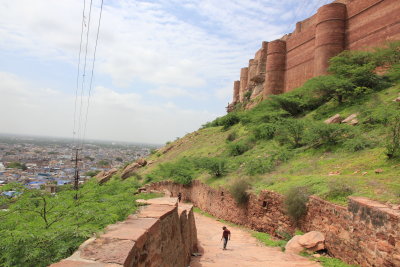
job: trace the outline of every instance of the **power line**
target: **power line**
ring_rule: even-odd
[[[86,43],[85,52],[84,63],[82,79],[81,87],[81,91],[80,106],[79,111],[78,130],[78,138],[81,139],[82,137],[82,130],[81,132],[82,126],[82,117],[83,105],[83,101],[85,85],[86,72],[87,58],[89,42],[89,37],[91,20],[91,16],[92,6],[93,0],[91,0],[90,3],[89,13],[88,18],[88,22],[86,36]]]
[[[81,147],[83,148],[83,144],[85,139],[87,126],[88,117],[90,100],[92,87],[94,73],[94,69],[96,57],[97,48],[99,35],[100,28],[102,15],[103,5],[103,0],[101,0],[101,4],[99,17],[97,31],[95,45],[93,57],[92,65],[90,82],[89,87],[87,103],[86,115],[85,119],[83,136],[82,141]]]
[[[76,116],[77,106],[78,96],[79,84],[80,68],[80,64],[82,48],[83,35],[85,23],[85,16],[86,4],[86,0],[84,0],[83,3],[82,21],[81,26],[81,31],[80,42],[78,58],[77,74],[76,83],[75,97],[74,108],[73,129],[73,146],[75,146],[76,125]]]

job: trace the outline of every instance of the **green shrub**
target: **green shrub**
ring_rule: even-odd
[[[88,176],[93,177],[97,175],[100,171],[101,170],[90,170],[92,171],[88,171],[84,173],[84,176]]]
[[[255,138],[255,139],[260,140],[269,140],[273,138],[278,127],[276,123],[263,123],[254,127],[253,127],[252,131]]]
[[[305,122],[301,120],[295,119],[287,119],[283,121],[282,122],[277,131],[277,140],[282,144],[287,144],[295,148],[300,147],[303,145],[303,139],[305,128]]]
[[[285,162],[290,159],[292,155],[292,151],[289,150],[282,146],[275,151],[271,152],[268,156],[269,157],[260,158],[256,158],[248,161],[245,166],[245,170],[246,174],[251,175],[263,174],[269,172],[273,171],[275,167],[281,163],[281,162]]]
[[[373,109],[364,111],[361,115],[360,122],[363,125],[377,125],[382,124],[380,125],[388,126],[392,119],[395,115],[394,114],[398,113],[398,112],[395,105],[391,104],[387,105],[381,105]]]
[[[252,94],[252,93],[251,89],[250,91],[246,91],[244,95],[244,97],[245,101],[249,101]]]
[[[353,187],[344,181],[334,180],[333,180],[328,183],[328,191],[326,194],[326,198],[330,200],[335,200],[346,201],[348,196],[350,196],[354,191]]]
[[[267,158],[257,158],[246,162],[245,168],[246,174],[251,175],[263,174],[269,172],[273,170],[275,166],[275,164],[274,160],[271,157]]]
[[[249,142],[246,140],[241,140],[239,141],[234,143],[230,143],[228,146],[228,151],[229,155],[234,156],[236,156],[241,155],[247,151],[251,148]]]
[[[226,139],[227,142],[231,142],[235,140],[237,138],[237,134],[236,132],[232,132],[230,133],[229,133]]]
[[[215,176],[216,177],[220,177],[226,174],[227,170],[226,160],[221,158],[197,158],[199,159],[194,159],[195,165],[199,168],[201,168],[207,170],[210,174]]]
[[[389,134],[386,146],[386,154],[389,159],[396,158],[400,158],[400,116],[398,116],[394,118],[390,124],[389,130]]]
[[[248,195],[247,191],[250,187],[249,183],[246,181],[242,179],[238,179],[233,182],[229,188],[229,190],[231,194],[235,200],[237,204],[243,204],[247,203],[249,195]]]
[[[354,130],[352,126],[341,124],[328,124],[321,122],[317,123],[313,123],[307,132],[305,137],[307,144],[315,147],[324,146],[333,146],[343,142],[348,139],[354,137]]]
[[[280,95],[276,95],[270,96],[272,103],[276,105],[277,108],[280,108],[284,110],[293,116],[296,116],[303,113],[305,111],[305,107],[304,102],[301,98],[300,96],[292,94],[282,94]]]
[[[369,148],[373,146],[372,142],[362,137],[357,137],[355,138],[346,140],[343,144],[344,149],[350,152],[354,152],[363,150],[367,148]]]
[[[285,198],[284,202],[286,213],[297,223],[302,216],[306,214],[307,210],[307,201],[308,203],[310,193],[306,187],[293,187],[285,194]]]
[[[400,63],[396,63],[398,64],[394,64],[389,70],[387,74],[388,78],[393,82],[397,82],[400,81]]]
[[[158,168],[155,172],[154,175],[161,177],[164,180],[172,179],[174,182],[186,185],[191,183],[194,177],[195,173],[195,169],[192,161],[186,158],[183,158],[178,161],[173,163],[169,162],[162,164],[160,164]]]
[[[235,113],[232,112],[221,118],[220,125],[223,126],[223,129],[226,130],[230,127],[240,122],[240,120],[239,116]]]

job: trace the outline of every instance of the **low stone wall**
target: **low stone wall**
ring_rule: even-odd
[[[88,240],[70,257],[50,266],[52,267],[102,267],[115,267],[119,266],[134,267],[185,267],[189,265],[192,252],[197,251],[197,233],[192,205],[185,204],[177,206],[177,199],[161,198],[146,201],[149,205],[142,208],[138,214],[131,215],[124,221],[107,227],[106,232],[97,238],[92,238]]]
[[[330,254],[349,263],[365,266],[385,266],[389,267],[400,266],[400,211],[392,209],[380,203],[359,197],[350,197],[348,207],[342,207],[312,196],[309,201],[307,214],[297,226],[303,231],[320,231],[326,235],[326,246]],[[194,181],[191,186],[184,186],[170,182],[160,182],[147,186],[148,190],[162,191],[174,196],[181,192],[184,200],[190,201],[201,209],[219,218],[260,231],[267,232],[273,235],[283,237],[285,233],[294,233],[295,225],[285,214],[283,207],[283,196],[270,191],[263,191],[258,195],[251,194],[248,203],[243,206],[238,206],[227,190],[221,188],[215,189],[203,184],[198,181]]]

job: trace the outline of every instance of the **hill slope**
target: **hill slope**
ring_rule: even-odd
[[[292,187],[304,186],[312,193],[334,202],[344,203],[349,195],[364,196],[384,202],[400,203],[400,102],[396,102],[400,92],[399,73],[400,46],[397,42],[386,49],[381,49],[374,52],[345,52],[331,60],[330,71],[333,75],[321,76],[310,80],[302,87],[285,94],[271,97],[251,110],[243,110],[238,105],[234,111],[171,143],[152,154],[148,160],[153,163],[139,170],[136,177],[144,183],[166,179],[172,179],[181,183],[189,183],[193,179],[198,179],[212,186],[229,186],[239,179],[247,181],[253,191],[268,189],[284,194]],[[356,114],[356,120],[349,124],[327,124],[322,121],[338,113],[343,119],[352,114]],[[376,74],[383,68],[383,74]]]

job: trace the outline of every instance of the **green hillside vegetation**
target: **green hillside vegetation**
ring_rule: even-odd
[[[154,194],[134,195],[138,187],[137,183],[134,179],[122,180],[114,179],[101,186],[94,180],[86,183],[79,189],[78,200],[74,200],[75,192],[70,186],[64,186],[54,195],[38,190],[30,190],[19,184],[8,184],[0,189],[0,266],[8,267],[23,266],[30,266],[34,267],[47,266],[71,255],[81,243],[98,232],[103,230],[107,225],[123,220],[138,208],[135,199],[156,197]],[[15,190],[20,193],[17,197],[11,198],[2,195],[1,191]]]
[[[333,202],[344,204],[349,196],[363,196],[385,202],[400,203],[400,103],[393,100],[400,96],[400,42],[390,44],[386,47],[367,52],[344,52],[331,59],[329,71],[331,75],[316,77],[306,82],[303,86],[285,94],[272,96],[250,110],[242,110],[242,104],[237,106],[235,111],[206,124],[199,130],[168,144],[151,155],[148,160],[154,162],[138,172],[137,178],[142,183],[164,180],[173,180],[179,183],[188,184],[194,179],[198,179],[212,186],[224,186],[231,189],[239,203],[248,190],[256,192],[266,189],[285,194],[292,191],[314,194]],[[322,121],[338,113],[344,118],[356,112],[358,124],[354,126],[343,124],[327,124]],[[237,184],[242,184],[241,190],[237,190]]]

